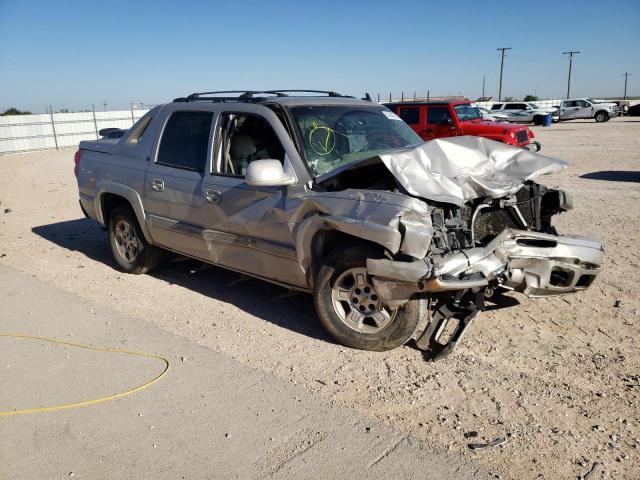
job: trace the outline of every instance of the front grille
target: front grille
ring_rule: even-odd
[[[528,139],[528,134],[527,130],[521,130],[516,133],[517,142],[520,143],[526,142]]]

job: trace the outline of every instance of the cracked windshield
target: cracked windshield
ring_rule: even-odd
[[[319,176],[347,163],[371,157],[388,150],[422,143],[422,141],[409,126],[393,113],[383,107],[326,106],[305,106],[292,108],[292,112],[302,137],[307,160],[315,176]]]

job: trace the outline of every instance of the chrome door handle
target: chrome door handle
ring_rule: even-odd
[[[153,179],[151,182],[151,188],[155,191],[156,191],[160,192],[164,190],[164,181],[160,179]]]
[[[209,189],[205,190],[204,195],[206,201],[212,203],[219,203],[221,199],[221,192],[217,190],[213,189]]]

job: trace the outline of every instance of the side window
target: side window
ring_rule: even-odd
[[[582,100],[578,100],[577,102],[576,100],[577,106],[582,107],[587,107],[588,105],[588,103],[586,101]]]
[[[441,125],[445,123],[448,119],[452,119],[448,107],[429,106],[427,112],[427,124],[437,125]]]
[[[502,105],[503,104],[493,104],[491,108],[492,111],[499,110],[501,109]]]
[[[420,107],[401,107],[399,110],[399,117],[406,123],[410,125],[418,125],[420,116]]]
[[[274,131],[267,121],[260,117],[252,115],[227,113],[222,115],[220,126],[221,143],[218,158],[216,172],[221,174],[243,178],[246,172],[246,168],[251,161],[262,159],[276,159],[283,163],[285,154],[284,148]]]
[[[565,101],[563,105],[565,107],[575,107],[577,106],[577,102],[575,101]]]
[[[213,116],[213,112],[181,111],[172,114],[165,127],[160,144],[157,159],[157,163],[173,167],[197,171],[203,171],[207,162],[207,152],[209,143],[210,129]]]

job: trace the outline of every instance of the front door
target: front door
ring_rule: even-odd
[[[585,100],[577,100],[576,103],[577,107],[578,107],[576,111],[575,118],[591,118],[594,114],[593,109],[590,103]]]
[[[454,136],[456,135],[456,127],[448,106],[428,106],[426,114],[426,125],[423,131],[422,139],[426,140],[430,140],[438,138],[444,138]]]
[[[285,151],[278,136],[264,118],[256,114],[222,113],[216,127],[216,148],[213,171],[204,181],[202,185],[204,229],[204,235],[210,261],[240,271],[288,284],[305,285],[305,279],[297,262],[296,251],[293,241],[292,227],[287,210],[287,187],[256,187],[247,184],[245,180],[246,169],[252,161],[263,159],[275,159],[285,162]]]

